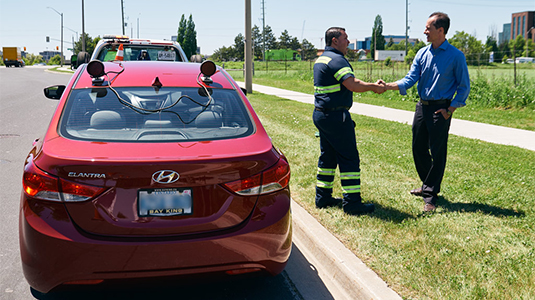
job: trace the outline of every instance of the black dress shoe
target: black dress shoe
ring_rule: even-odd
[[[323,199],[320,202],[316,201],[316,207],[320,209],[323,208],[331,207],[340,205],[342,203],[342,199],[338,198],[331,198],[328,200]]]
[[[423,195],[422,188],[416,188],[418,189],[414,189],[410,191],[410,195],[411,194],[415,196],[421,196]]]
[[[348,204],[344,205],[343,209],[346,214],[353,215],[358,215],[370,213],[374,212],[375,208],[374,204],[369,204],[356,203],[352,204]]]

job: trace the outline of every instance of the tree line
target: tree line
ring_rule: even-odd
[[[272,28],[268,25],[261,31],[259,27],[256,25],[252,28],[253,50],[253,55],[255,60],[263,60],[264,46],[265,44],[265,50],[285,49],[299,51],[305,61],[315,58],[317,55],[317,50],[312,43],[305,39],[300,42],[297,38],[290,35],[287,30],[284,30],[277,39],[273,33]],[[234,39],[234,44],[228,47],[224,46],[215,50],[211,58],[217,61],[244,61],[245,38],[243,34],[239,33]]]

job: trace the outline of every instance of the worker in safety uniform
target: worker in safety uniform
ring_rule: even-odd
[[[352,67],[344,56],[347,52],[349,41],[344,28],[332,27],[327,30],[325,36],[326,45],[324,54],[317,59],[314,65],[315,108],[313,114],[313,121],[319,132],[321,153],[319,158],[315,201],[316,207],[321,208],[336,206],[342,203],[344,212],[353,215],[374,212],[374,204],[363,204],[361,199],[360,162],[354,129],[354,123],[349,112],[353,102],[353,92],[360,92],[373,91],[380,94],[385,91],[384,84],[363,82],[355,77]],[[334,179],[337,166],[339,167],[341,182],[343,190],[343,199],[337,199],[332,197]]]

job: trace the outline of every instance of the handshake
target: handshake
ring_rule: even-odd
[[[388,88],[386,82],[381,79],[380,79],[374,84],[372,84],[372,91],[376,93],[377,94],[381,94],[385,92]]]

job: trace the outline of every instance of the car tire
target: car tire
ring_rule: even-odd
[[[80,64],[88,63],[90,61],[90,57],[88,52],[79,52],[78,56],[77,57],[77,66],[82,65]]]

